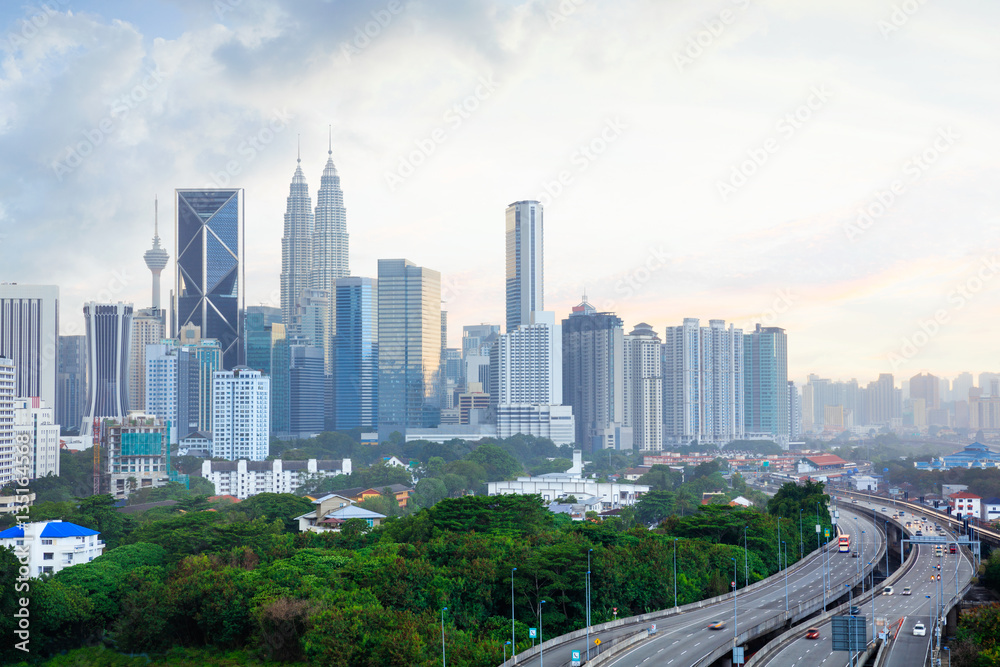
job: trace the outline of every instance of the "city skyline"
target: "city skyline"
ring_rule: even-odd
[[[440,271],[454,347],[462,324],[504,321],[502,211],[506,203],[538,198],[547,212],[545,307],[562,319],[585,291],[599,310],[616,312],[628,328],[647,321],[658,334],[688,318],[723,319],[749,331],[755,322],[787,330],[790,378],[800,383],[808,373],[866,382],[887,371],[902,379],[926,371],[944,377],[986,370],[1000,299],[991,282],[999,230],[992,222],[998,133],[991,75],[998,59],[987,27],[998,9],[983,2],[957,6],[922,5],[912,16],[894,17],[892,3],[805,9],[792,2],[731,3],[732,22],[722,25],[718,8],[630,5],[540,3],[385,7],[349,1],[316,6],[308,23],[290,2],[131,5],[93,1],[74,3],[72,16],[58,4],[29,39],[19,29],[33,14],[18,5],[0,9],[7,69],[0,79],[9,100],[0,147],[9,158],[0,187],[0,281],[60,285],[62,333],[81,334],[83,302],[127,301],[148,308],[149,282],[141,255],[149,246],[149,198],[165,191],[212,186],[246,190],[246,303],[278,305],[280,224],[297,135],[302,135],[304,171],[315,181],[331,143],[351,214],[352,275],[375,277],[377,258],[405,257]],[[46,57],[64,66],[65,76],[40,67]],[[73,109],[57,103],[60,95],[74,95]],[[164,228],[163,245],[174,248],[173,232]]]

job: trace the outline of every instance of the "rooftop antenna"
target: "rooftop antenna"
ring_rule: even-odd
[[[297,163],[301,163],[301,140],[300,135],[301,134],[297,135]]]
[[[329,132],[329,138],[328,155],[332,156],[332,124],[328,126]]]

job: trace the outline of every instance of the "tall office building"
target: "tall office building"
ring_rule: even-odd
[[[212,456],[232,461],[242,459],[261,461],[266,459],[269,452],[270,379],[253,370],[243,367],[225,371],[218,371],[214,374],[213,403]]]
[[[697,443],[724,443],[744,437],[744,423],[743,332],[731,324],[727,330],[724,320],[709,320],[709,327],[701,327],[698,318],[685,318],[683,325],[666,328],[663,350],[663,399],[664,439],[680,444]]]
[[[924,399],[924,405],[926,410],[935,410],[940,408],[940,380],[935,376],[926,373],[919,374],[910,378],[910,399]]]
[[[169,255],[165,249],[160,246],[160,238],[158,234],[158,201],[154,199],[154,234],[152,247],[144,253],[144,260],[152,276],[151,308],[158,312],[162,311],[161,306],[161,298],[160,279],[162,270],[168,265]]]
[[[347,232],[346,213],[339,175],[332,159],[332,136],[328,150],[328,159],[323,172],[317,196],[314,220],[312,279],[311,288],[333,295],[338,280],[349,276],[349,236]],[[324,348],[326,374],[333,374],[332,355],[332,338],[336,333],[336,305],[332,300],[325,307],[326,321],[326,338],[315,343]]]
[[[115,304],[101,304],[90,302],[84,305],[84,315],[87,339],[88,359],[88,396],[81,435],[91,435],[94,420],[105,418],[121,420],[129,413],[128,382],[129,355],[131,347],[132,305],[119,302]]]
[[[282,317],[280,308],[265,306],[250,306],[246,309],[244,327],[245,365],[266,375],[270,375],[271,347],[272,328],[275,323],[281,324]]]
[[[310,344],[294,344],[289,347],[289,411],[290,435],[299,438],[309,438],[324,431],[325,390],[323,348]]]
[[[0,487],[5,485],[23,473],[19,451],[18,456],[17,475],[15,475],[15,459],[14,422],[16,371],[12,360],[0,355]]]
[[[634,327],[633,331],[624,337],[624,381],[623,424],[633,430],[633,445],[635,449],[646,451],[661,451],[663,447],[663,421],[662,417],[663,389],[661,354],[661,341],[651,326],[645,323],[640,323]]]
[[[56,404],[57,347],[57,337],[59,329],[59,290],[57,286],[47,285],[23,285],[2,283],[0,287],[0,357],[11,359],[15,369],[15,395],[21,397],[39,397],[51,407]]]
[[[59,452],[60,444],[60,425],[55,422],[53,408],[37,397],[16,398],[14,404],[14,431],[15,441],[20,435],[28,447],[27,455],[28,461],[27,466],[28,478],[35,479],[49,475],[59,476],[60,470]]]
[[[787,384],[788,388],[789,440],[791,442],[797,441],[802,435],[802,399],[797,387],[793,381],[789,380]]]
[[[232,368],[239,364],[242,351],[241,335],[244,289],[243,247],[244,223],[242,189],[177,189],[176,193],[176,292],[173,296],[172,336],[177,338],[182,327],[189,324],[198,325],[203,336],[219,340],[222,347],[224,368]]]
[[[787,338],[784,329],[776,327],[762,327],[757,323],[755,330],[744,335],[743,343],[744,413],[744,425],[746,433],[759,434],[770,434],[778,444],[787,445],[789,434],[787,351]]]
[[[543,206],[537,201],[519,201],[509,205],[506,210],[506,326],[508,333],[521,325],[530,323],[531,312],[544,311],[543,282]]]
[[[271,326],[271,342],[270,377],[271,381],[270,418],[269,427],[274,434],[286,434],[290,432],[290,378],[289,371],[291,364],[289,344],[294,337],[289,336],[287,328],[282,323],[276,323]]]
[[[334,340],[333,391],[333,429],[346,430],[357,428],[372,430],[378,426],[378,281],[370,278],[356,277],[345,277],[336,280],[334,302],[336,318],[336,334]]]
[[[158,343],[166,337],[164,314],[160,309],[139,309],[133,316],[128,376],[130,405],[130,411],[144,411],[146,404],[146,346]]]
[[[170,422],[169,440],[174,445],[193,432],[210,432],[212,428],[212,390],[215,372],[221,370],[221,346],[217,340],[199,338],[197,327],[186,327],[181,335],[189,334],[186,338],[165,340],[158,344],[147,346],[146,355],[146,404],[142,411],[148,414]]]
[[[82,422],[87,392],[87,348],[85,335],[58,336],[58,362],[55,421],[67,429],[78,429]]]
[[[441,362],[441,286],[440,273],[414,264],[406,259],[379,259],[378,264],[378,305],[379,383],[378,390],[380,431],[404,431],[408,428],[433,427],[437,423],[438,400],[435,383]]]
[[[632,449],[632,429],[624,426],[624,335],[621,319],[611,313],[600,313],[585,300],[573,309],[571,315],[562,321],[563,345],[563,403],[571,406],[575,421],[576,443],[595,451],[606,449]]]
[[[312,250],[314,226],[314,217],[307,183],[301,168],[301,160],[299,156],[286,202],[286,211],[284,215],[284,234],[281,241],[282,255],[282,268],[280,280],[280,294],[283,319],[286,326],[293,326],[296,321],[296,308],[302,292],[310,287],[312,268]]]

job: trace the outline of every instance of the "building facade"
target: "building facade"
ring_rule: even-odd
[[[563,401],[563,387],[562,326],[556,323],[555,314],[548,311],[530,313],[527,322],[504,334],[499,335],[490,350],[490,400],[494,406],[502,404],[524,404],[561,405]]]
[[[380,429],[404,432],[406,428],[435,426],[439,402],[437,393],[441,360],[441,281],[439,272],[416,265],[406,259],[379,259],[378,264],[378,338],[379,356],[378,414]]]
[[[531,404],[501,404],[496,409],[496,437],[507,438],[517,434],[532,435],[541,438],[547,438],[557,445],[573,444],[575,440],[575,422],[572,407],[567,405]]]
[[[166,337],[165,312],[157,309],[142,309],[134,313],[132,324],[131,343],[128,377],[130,406],[130,411],[141,411],[145,409],[146,403],[146,346],[158,343]]]
[[[87,348],[85,335],[75,335],[71,336],[59,336],[58,351],[58,365],[55,416],[56,422],[66,428],[79,428],[82,422],[87,392]]]
[[[217,495],[231,495],[242,500],[260,493],[293,493],[306,482],[324,478],[352,474],[351,459],[337,460],[324,460],[310,459],[306,461],[285,461],[278,459],[267,461],[251,461],[242,459],[235,461],[204,461],[202,465],[201,476],[214,484]]]
[[[128,395],[128,376],[133,308],[130,303],[102,304],[91,302],[84,305],[84,315],[87,339],[88,359],[88,394],[81,435],[92,435],[94,421],[103,418],[121,420],[127,415],[131,404]]]
[[[104,544],[100,539],[100,533],[94,530],[58,520],[17,525],[0,532],[0,549],[9,547],[20,553],[22,548],[28,555],[26,565],[31,577],[36,578],[46,574],[55,574],[64,569],[77,564],[89,562],[103,554]]]
[[[20,465],[15,466],[14,416],[16,375],[15,368],[12,360],[0,356],[0,488],[16,478],[21,479],[25,468]],[[20,451],[18,451],[18,459],[20,459]]]
[[[744,417],[744,426],[747,433],[770,434],[778,444],[787,445],[790,432],[787,357],[787,338],[784,329],[776,327],[762,327],[757,323],[755,331],[745,334],[743,339]]]
[[[334,294],[338,280],[349,276],[349,238],[346,221],[347,216],[339,174],[332,159],[332,142],[328,149],[328,160],[323,171],[317,197],[314,220],[313,257],[311,287],[330,295],[330,300],[324,307],[324,317],[326,336],[322,341],[314,341],[324,349],[325,374],[333,374],[332,342],[336,332],[336,306]]]
[[[242,327],[241,314],[244,307],[244,270],[242,253],[244,228],[243,189],[177,189],[176,193],[176,259],[177,274],[171,323],[172,336],[176,338],[183,326],[190,324],[200,327],[201,335],[221,341],[223,368],[230,369],[240,364]]]
[[[50,407],[56,404],[57,338],[59,330],[59,288],[53,285],[25,285],[0,283],[0,356],[12,360],[16,369],[15,392],[17,396],[33,396],[42,398]]]
[[[107,469],[110,479],[110,493],[116,498],[126,498],[135,490],[163,487],[169,480],[170,446],[166,422],[156,417],[139,413],[133,413],[125,419],[105,422],[102,432],[103,445],[107,458]]]
[[[334,291],[335,323],[333,381],[333,427],[337,430],[349,430],[354,428],[375,429],[378,424],[378,375],[379,371],[378,338],[378,281],[370,278],[358,277],[337,278]]]
[[[314,217],[307,183],[301,168],[301,160],[299,157],[289,190],[284,217],[284,234],[281,241],[282,265],[280,280],[280,296],[283,321],[287,327],[296,324],[296,310],[298,301],[304,290],[310,287],[312,268],[312,246],[314,226]]]
[[[519,201],[509,205],[506,210],[506,328],[509,333],[524,324],[530,324],[531,312],[544,311],[543,238],[543,206],[537,201]]]
[[[663,420],[662,416],[663,394],[661,353],[662,349],[661,341],[651,326],[640,322],[624,339],[624,371],[623,425],[633,430],[633,448],[646,451],[661,451],[663,447]]]
[[[262,376],[260,372],[244,367],[238,367],[229,371],[214,372],[213,405],[212,458],[223,458],[231,461],[243,458],[253,461],[261,461],[267,458],[269,450],[270,418],[270,378]]]
[[[45,404],[43,400],[37,397],[17,398],[14,403],[14,435],[15,441],[28,445],[28,475],[31,480],[49,475],[58,476],[60,472],[59,450],[60,446],[60,425],[55,422],[53,408]]]
[[[290,363],[289,372],[289,411],[290,435],[299,438],[308,438],[324,431],[325,392],[323,347],[307,344],[290,345],[289,352]]]

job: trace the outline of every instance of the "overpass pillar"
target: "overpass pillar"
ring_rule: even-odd
[[[957,625],[958,621],[959,607],[956,605],[949,610],[946,619],[946,627],[945,629],[946,635],[954,636],[957,632]]]

